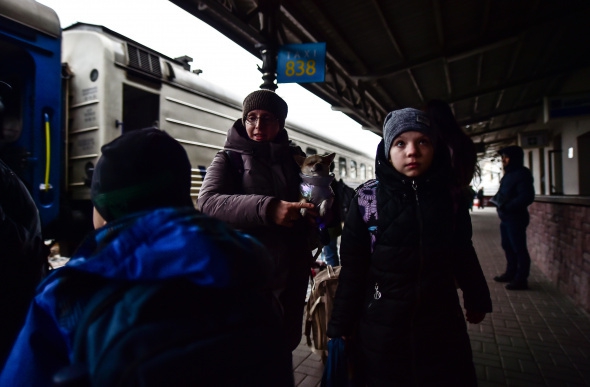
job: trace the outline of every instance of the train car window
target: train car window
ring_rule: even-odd
[[[93,69],[90,74],[90,78],[92,82],[94,82],[98,79],[99,73],[97,69]]]
[[[367,179],[366,174],[366,168],[365,164],[361,163],[360,166],[360,177],[362,180],[366,180]]]
[[[357,177],[357,165],[356,161],[352,160],[350,162],[350,176],[352,179],[356,179]]]
[[[316,155],[318,153],[316,149],[315,148],[307,147],[305,153],[306,151],[306,155]]]
[[[342,157],[341,156],[338,160],[338,163],[340,178],[346,178],[347,176],[347,170],[346,159]]]
[[[152,93],[124,84],[123,87],[123,132],[154,126],[158,127],[159,109],[159,95]]]

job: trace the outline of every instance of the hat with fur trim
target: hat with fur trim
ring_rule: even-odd
[[[288,104],[278,95],[274,91],[266,89],[261,89],[251,93],[244,99],[242,112],[243,114],[242,121],[245,126],[246,124],[246,118],[249,112],[256,110],[264,110],[270,112],[279,120],[280,128],[283,129],[288,112]]]
[[[159,208],[193,206],[190,195],[191,175],[191,166],[186,152],[180,143],[163,131],[155,128],[147,128],[126,133],[100,148],[102,153],[94,169],[91,186],[91,199],[97,211],[107,222],[135,212]]]

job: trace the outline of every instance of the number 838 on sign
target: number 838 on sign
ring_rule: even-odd
[[[277,67],[277,79],[278,83],[295,83],[318,82],[323,82],[325,75],[325,59],[326,47],[325,43],[307,43],[303,44],[291,44],[281,46],[278,56]]]

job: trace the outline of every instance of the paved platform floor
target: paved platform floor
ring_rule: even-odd
[[[557,290],[533,263],[529,283],[530,289],[525,291],[507,291],[502,284],[493,281],[494,276],[502,273],[505,267],[505,261],[500,242],[499,222],[494,208],[474,209],[472,215],[474,234],[473,241],[491,292],[494,310],[480,325],[469,325],[469,331],[476,369],[480,386],[590,386],[590,316]],[[293,354],[295,381],[297,386],[319,386],[324,366],[319,357],[311,352],[303,340]]]

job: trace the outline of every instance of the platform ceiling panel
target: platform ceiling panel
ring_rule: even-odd
[[[380,134],[383,118],[391,110],[409,106],[419,108],[432,98],[442,99],[450,103],[458,120],[474,140],[486,142],[487,149],[492,150],[514,139],[515,133],[542,114],[543,98],[571,92],[565,85],[577,85],[576,76],[590,65],[590,0],[520,0],[516,1],[422,0],[170,0],[175,4],[211,25],[253,54],[260,57],[259,44],[274,46],[287,43],[327,42],[327,77],[324,83],[301,84],[306,88],[375,133]],[[590,85],[576,86],[588,93]]]

